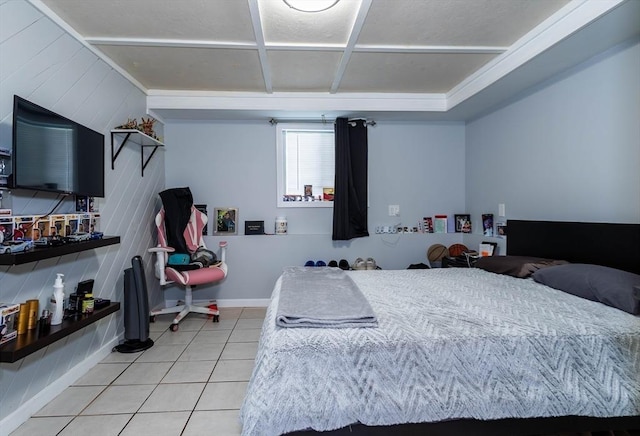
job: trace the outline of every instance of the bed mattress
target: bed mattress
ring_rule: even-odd
[[[240,413],[244,435],[276,435],[302,429],[333,430],[357,422],[367,425],[387,425],[468,418],[489,419],[566,416],[571,415],[601,417],[640,415],[640,318],[601,304],[576,297],[534,282],[474,269],[434,269],[391,271],[352,271],[348,273],[369,301],[378,319],[379,328],[277,328],[275,320],[281,281],[276,283],[263,327],[254,369]]]

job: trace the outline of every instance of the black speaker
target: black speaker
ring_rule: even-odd
[[[145,276],[141,256],[136,256],[132,258],[132,268],[125,269],[124,274],[124,312],[125,342],[115,347],[114,350],[123,353],[131,353],[143,351],[153,346],[154,342],[149,337],[149,311],[148,296]]]

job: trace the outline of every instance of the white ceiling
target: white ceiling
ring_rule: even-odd
[[[640,32],[640,0],[341,0],[331,9],[318,13],[297,12],[278,0],[30,0],[38,7],[147,92],[149,111],[160,118],[304,118],[341,115],[407,119],[468,118],[540,80]],[[606,41],[572,42],[569,54],[559,53],[544,62],[556,46],[569,43],[600,21],[603,27],[608,18]],[[514,82],[518,72],[537,59],[541,65]],[[629,13],[636,14],[637,21],[629,20]],[[602,36],[599,28],[594,36]]]

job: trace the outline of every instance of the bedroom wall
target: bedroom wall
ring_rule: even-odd
[[[0,147],[11,148],[12,98],[16,94],[105,134],[106,198],[96,200],[101,216],[100,230],[109,235],[119,235],[122,242],[118,245],[16,266],[0,266],[0,302],[16,303],[35,298],[40,299],[40,308],[46,308],[56,273],[65,273],[67,296],[78,281],[95,278],[95,296],[122,302],[123,292],[123,270],[131,265],[130,260],[135,255],[143,255],[150,291],[155,303],[162,297],[155,280],[151,281],[150,255],[145,252],[153,243],[154,233],[150,224],[156,207],[155,195],[164,185],[164,155],[157,152],[141,178],[139,150],[127,145],[115,163],[115,171],[110,168],[110,129],[130,118],[145,115],[146,95],[25,1],[0,2]],[[17,362],[0,364],[0,434],[6,434],[105,356],[124,334],[122,310]],[[57,195],[15,190],[11,192],[4,191],[3,207],[13,208],[14,214],[46,214],[57,202]],[[75,203],[69,199],[56,210],[61,213],[75,211]]]
[[[474,229],[482,229],[479,220],[482,213],[492,212],[497,218],[499,202],[505,204],[507,218],[518,219],[640,223],[640,70],[640,42],[636,39],[614,47],[577,67],[542,84],[510,104],[468,124],[466,128],[466,206],[474,219]],[[483,239],[479,231],[465,238],[465,242],[474,247]]]
[[[403,269],[413,263],[426,262],[426,249],[433,243],[440,242],[449,245],[460,240],[460,234],[429,234],[379,235],[374,233],[375,225],[398,224],[398,220],[388,216],[388,204],[400,204],[400,223],[413,227],[424,216],[440,213],[454,214],[464,210],[464,125],[460,123],[396,123],[380,122],[374,127],[369,127],[369,230],[372,236],[347,242],[332,242],[332,209],[301,208],[276,208],[276,129],[265,122],[207,122],[167,120],[166,125],[166,187],[191,186],[196,202],[207,204],[210,212],[215,206],[239,208],[239,236],[227,236],[229,275],[221,285],[200,287],[193,298],[246,299],[268,299],[276,280],[285,265],[304,265],[306,260],[339,260],[343,258],[352,263],[357,257],[373,257],[383,269]],[[244,236],[244,220],[264,220],[267,231],[273,231],[274,219],[281,214],[288,218],[289,235],[283,236]],[[175,289],[167,289],[166,299],[179,299],[183,294]],[[210,248],[216,246],[221,237],[207,236],[206,242]]]

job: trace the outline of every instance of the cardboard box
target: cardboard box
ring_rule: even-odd
[[[100,213],[92,213],[91,225],[90,232],[96,232],[101,231],[100,228]]]
[[[6,303],[0,303],[0,344],[5,343],[17,337],[17,328],[18,316],[20,308],[20,304]]]
[[[0,243],[6,240],[7,241],[12,240],[13,236],[14,226],[14,217],[10,216],[6,217],[2,216],[4,217],[0,217],[0,231],[3,235],[0,235]]]
[[[50,236],[50,220],[48,216],[44,217],[37,218],[36,224],[35,224],[33,232],[33,236],[34,240],[38,240],[42,237]]]
[[[79,231],[80,219],[80,214],[65,214],[65,227],[64,236],[69,236]]]
[[[66,215],[50,215],[50,227],[49,236],[64,236],[66,225]]]
[[[31,216],[16,216],[14,224],[14,239],[29,239],[33,240],[33,226],[35,217]]]

